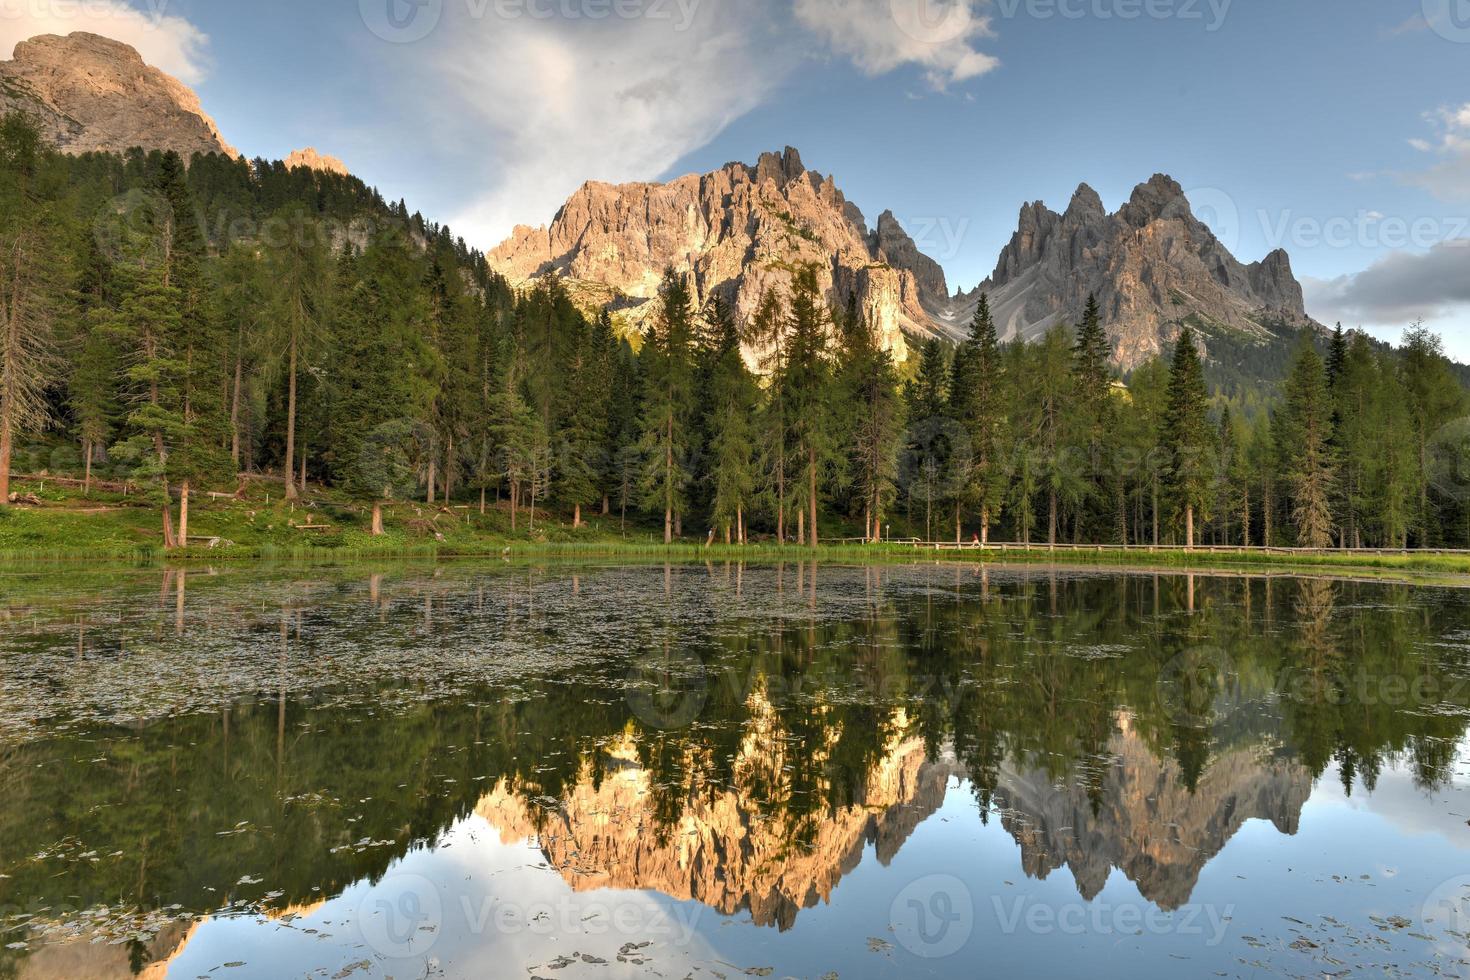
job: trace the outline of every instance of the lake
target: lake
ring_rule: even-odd
[[[901,977],[1470,974],[1470,593],[1453,588],[1314,577],[1120,573],[952,564],[870,567],[794,563],[759,565],[430,564],[56,571],[0,574],[0,978],[62,978]]]

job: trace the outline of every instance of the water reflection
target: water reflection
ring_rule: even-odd
[[[848,567],[446,568],[151,574],[82,584],[24,576],[5,582],[0,704],[0,897],[6,930],[0,977],[198,975],[234,962],[229,975],[279,976],[350,968],[363,975],[474,975],[477,968],[554,969],[575,935],[578,955],[562,969],[757,969],[756,952],[781,973],[973,975],[978,953],[1035,964],[1044,938],[1078,967],[1097,924],[1060,941],[1004,902],[1107,909],[1126,880],[1139,913],[1165,914],[1169,935],[1139,927],[1128,970],[1159,973],[1184,952],[1211,966],[1233,966],[1266,946],[1289,958],[1270,969],[1304,969],[1353,960],[1319,936],[1297,945],[1279,918],[1253,933],[1222,914],[1231,886],[1201,879],[1212,866],[1285,902],[1361,856],[1358,841],[1304,820],[1315,803],[1366,822],[1379,780],[1410,787],[1378,838],[1389,898],[1374,896],[1374,916],[1400,916],[1383,962],[1457,968],[1455,898],[1437,925],[1420,920],[1450,867],[1470,867],[1448,815],[1467,811],[1464,740],[1470,709],[1470,609],[1455,590],[1320,579],[1097,575],[959,567],[846,568]],[[923,940],[908,912],[957,921],[957,901],[976,919],[956,949]],[[1203,890],[1223,946],[1179,929]],[[1301,835],[1312,854],[1280,867],[1259,857]],[[1311,899],[1350,924],[1361,900],[1345,892]],[[621,915],[631,924],[594,935],[592,925]]]

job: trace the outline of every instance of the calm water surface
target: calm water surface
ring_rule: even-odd
[[[395,566],[0,575],[0,978],[28,978],[825,977],[1470,975],[1470,592],[1317,578],[1096,574],[947,565],[873,568],[790,564],[779,567]]]

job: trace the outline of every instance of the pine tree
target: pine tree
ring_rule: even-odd
[[[1328,388],[1326,371],[1309,332],[1304,332],[1284,388],[1283,427],[1284,440],[1281,446],[1285,480],[1292,497],[1292,516],[1299,546],[1311,548],[1331,547],[1334,528],[1331,501],[1335,480],[1335,462],[1332,451],[1332,402]]]
[[[1000,513],[1005,493],[1005,478],[1002,463],[1001,433],[1007,419],[1005,400],[1007,381],[1005,366],[987,296],[982,294],[972,321],[970,334],[957,358],[950,395],[954,417],[965,428],[970,440],[970,465],[964,497],[979,509],[981,543],[988,544],[992,525]],[[957,539],[963,532],[957,528]]]
[[[1204,516],[1214,465],[1212,455],[1214,436],[1209,427],[1207,415],[1208,396],[1194,333],[1186,326],[1178,338],[1169,381],[1167,406],[1159,439],[1165,459],[1167,487],[1173,506],[1183,515],[1186,547],[1192,550],[1195,543],[1195,522],[1197,516]]]
[[[0,508],[8,505],[14,439],[17,433],[40,429],[51,422],[44,391],[57,364],[54,354],[55,320],[60,306],[62,286],[58,272],[59,258],[54,247],[57,238],[52,203],[43,199],[35,183],[43,154],[36,129],[26,118],[14,113],[0,120]]]
[[[1105,456],[1106,438],[1113,425],[1111,392],[1113,379],[1111,368],[1113,349],[1101,322],[1101,315],[1095,296],[1089,294],[1073,351],[1074,398],[1079,447],[1087,460],[1088,497],[1105,504],[1109,496],[1120,496],[1116,490],[1110,495],[1107,481],[1111,477]]]
[[[802,543],[814,548],[819,545],[819,514],[827,473],[836,462],[837,452],[832,432],[831,408],[834,392],[831,364],[827,355],[830,318],[818,288],[814,270],[810,266],[795,276],[789,345],[784,383],[792,454],[803,477],[794,487],[793,496],[798,505],[799,525],[805,524],[807,535]]]
[[[645,461],[642,485],[646,505],[664,511],[664,543],[672,544],[677,524],[681,522],[690,475],[686,463],[693,448],[690,444],[690,424],[694,406],[694,331],[689,290],[684,279],[671,270],[666,273],[660,295],[658,317],[645,334],[643,349],[645,363],[642,438],[640,445]]]
[[[275,332],[268,343],[284,358],[288,390],[283,474],[286,496],[291,499],[298,497],[298,488],[295,482],[298,402],[298,379],[302,361],[321,340],[321,312],[325,275],[324,257],[319,244],[320,229],[301,207],[288,209],[281,217],[284,230],[268,254],[268,273],[273,286],[272,309]]]
[[[713,490],[711,517],[715,528],[722,531],[725,543],[746,543],[746,518],[755,487],[755,420],[760,394],[756,381],[745,365],[738,331],[729,305],[717,297],[709,304],[705,318],[710,334],[714,357],[709,389],[710,405],[706,428],[709,437],[710,481]]]
[[[869,323],[854,310],[847,317],[840,371],[841,385],[851,416],[850,449],[854,486],[864,518],[864,538],[872,543],[882,540],[884,519],[896,493],[903,406],[898,394],[898,378],[891,354],[882,348]]]
[[[788,359],[788,316],[779,294],[773,290],[765,293],[749,327],[752,344],[756,350],[760,369],[768,380],[761,427],[762,432],[760,469],[765,478],[775,518],[777,544],[784,545],[787,540],[788,496],[789,492],[788,423],[786,384]]]

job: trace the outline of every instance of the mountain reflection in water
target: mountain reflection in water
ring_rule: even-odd
[[[1118,871],[1147,906],[1168,913],[1191,905],[1206,870],[1250,821],[1267,821],[1278,839],[1314,833],[1302,818],[1325,776],[1361,806],[1386,772],[1411,780],[1426,811],[1466,812],[1463,744],[1470,707],[1470,606],[1456,590],[1321,579],[1088,574],[959,566],[874,568],[791,566],[446,568],[202,573],[144,573],[93,590],[37,575],[6,582],[0,650],[0,899],[0,978],[197,974],[233,961],[232,977],[361,966],[362,975],[461,975],[503,935],[461,929],[448,912],[414,973],[339,907],[411,865],[441,886],[477,861],[502,862],[474,886],[499,903],[527,873],[556,876],[563,894],[616,904],[621,895],[712,910],[682,949],[689,964],[724,969],[719,918],[757,930],[745,939],[791,973],[830,950],[831,966],[908,976],[910,949],[886,899],[870,910],[863,896],[944,875],[963,877],[978,914],[1002,919],[999,897],[1052,896],[1048,878],[1066,868],[1069,892],[1086,903],[1106,902]],[[1434,927],[1418,921],[1390,963],[1457,961]],[[1445,875],[1395,869],[1393,913],[1418,911]],[[655,968],[622,934],[594,956],[630,976]],[[1228,867],[1283,893],[1294,879],[1232,848]],[[1281,937],[1288,973],[1346,960]],[[937,975],[973,975],[980,939],[924,967]],[[1435,836],[1428,867],[1468,867],[1466,841]],[[1131,970],[1165,972],[1170,944],[1149,936]],[[997,833],[1009,840],[1009,879],[978,870]],[[1311,844],[1341,865],[1357,859],[1355,843],[1323,831]],[[288,950],[281,931],[312,934],[314,953]],[[1017,950],[1031,946],[1005,928],[982,944]],[[230,954],[247,923],[273,926]],[[554,957],[509,963],[518,976]],[[961,832],[966,851],[934,853]],[[506,939],[498,957],[532,956]],[[1217,953],[1237,969],[1240,948]]]

